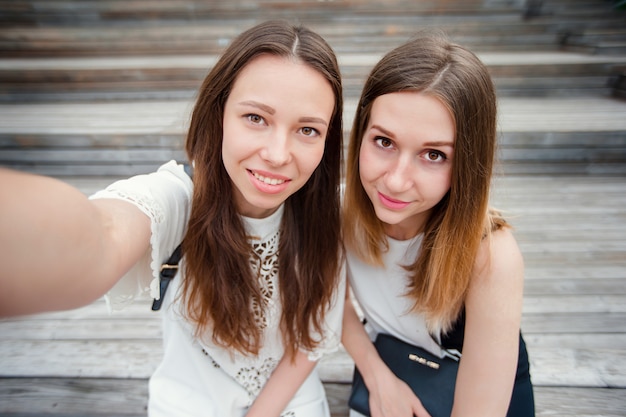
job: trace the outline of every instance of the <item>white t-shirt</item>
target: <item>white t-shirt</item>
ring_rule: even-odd
[[[214,345],[209,337],[195,338],[193,325],[184,319],[179,296],[181,272],[172,280],[162,305],[164,352],[163,359],[150,380],[149,415],[153,417],[169,416],[174,417],[190,416],[215,417],[243,416],[269,378],[284,352],[279,326],[281,311],[277,272],[279,229],[283,211],[283,205],[275,213],[264,219],[243,218],[254,252],[250,259],[253,271],[257,273],[263,297],[255,311],[257,320],[263,328],[263,345],[258,355],[248,356]],[[151,219],[151,249],[117,284],[105,297],[112,310],[120,309],[138,297],[147,295],[156,299],[159,294],[158,276],[160,267],[182,240],[189,217],[193,184],[181,165],[171,161],[154,173],[116,182],[90,198],[120,198],[135,204]],[[324,390],[317,374],[314,370],[290,402],[282,416],[314,417],[330,416]],[[326,316],[324,340],[314,352],[308,352],[310,360],[317,360],[324,354],[337,350],[340,344],[345,282],[342,276],[330,309]]]
[[[389,246],[389,251],[383,254],[384,266],[377,267],[363,262],[351,252],[347,252],[347,273],[351,288],[367,322],[366,329],[373,341],[378,333],[389,334],[408,343],[422,347],[441,357],[444,356],[440,347],[433,339],[429,333],[423,316],[411,311],[413,303],[406,295],[409,283],[407,272],[402,266],[411,265],[415,260],[420,249],[423,235],[419,234],[412,239],[401,241],[387,237]]]

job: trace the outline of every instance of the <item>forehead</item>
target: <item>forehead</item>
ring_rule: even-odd
[[[320,72],[296,57],[285,57],[267,53],[264,53],[253,58],[243,67],[235,79],[232,90],[238,87],[252,85],[262,80],[268,83],[282,80],[286,83],[295,79],[305,86],[320,83],[331,85]]]
[[[318,114],[323,113],[329,120],[335,103],[335,94],[329,81],[318,71],[299,60],[289,57],[284,57],[268,54],[262,54],[250,61],[241,71],[232,86],[228,101],[251,100],[259,101],[276,109],[291,107],[299,111]]]
[[[407,137],[417,137],[432,140],[453,140],[455,135],[455,124],[451,113],[439,98],[431,95],[413,91],[404,91],[381,95],[375,99],[372,105],[368,128],[376,127],[392,133],[394,136]]]

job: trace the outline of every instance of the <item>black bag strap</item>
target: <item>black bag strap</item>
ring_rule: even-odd
[[[175,277],[178,271],[178,264],[182,256],[182,250],[180,244],[174,251],[168,260],[164,263],[161,266],[159,277],[159,286],[160,296],[158,300],[156,299],[153,300],[152,309],[154,311],[160,310],[163,301],[170,281]]]
[[[161,310],[160,309],[170,282],[176,275],[178,271],[178,265],[182,255],[181,245],[178,245],[166,262],[161,265],[159,277],[159,287],[160,295],[158,300],[154,298],[151,310],[155,311]],[[190,176],[188,177],[193,178],[193,168],[191,164],[184,163],[183,165],[185,172]]]

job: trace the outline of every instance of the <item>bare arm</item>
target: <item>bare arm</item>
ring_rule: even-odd
[[[523,299],[523,259],[512,233],[508,230],[500,230],[494,234],[491,246],[484,244],[479,255],[476,269],[466,301],[466,324],[463,351],[456,384],[454,408],[451,416],[461,416],[502,417],[506,415],[512,392],[517,364],[520,325]]]
[[[246,415],[249,417],[277,417],[280,415],[316,365],[316,362],[310,361],[306,353],[298,351],[294,362],[292,362],[290,357],[284,355],[259,395]]]
[[[88,200],[79,190],[55,179],[0,169],[0,276],[0,316],[7,316],[78,307],[94,300],[103,295],[140,257],[148,249],[150,234],[150,220],[138,209],[126,202],[114,200]]]
[[[396,377],[381,359],[358,317],[349,295],[350,291],[346,291],[346,299],[344,309],[342,343],[355,362],[355,364],[359,370],[368,389],[370,397],[369,404],[372,417],[413,417],[413,415],[420,417],[430,417],[420,401],[405,382]]]

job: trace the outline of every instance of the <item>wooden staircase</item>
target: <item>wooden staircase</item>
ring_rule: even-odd
[[[230,0],[0,0],[0,165],[60,177],[89,194],[120,177],[148,172],[170,159],[184,160],[183,144],[190,111],[198,86],[225,46],[241,31],[265,19],[282,18],[306,24],[321,33],[338,53],[344,80],[346,144],[361,86],[371,67],[383,54],[420,30],[443,30],[454,40],[472,48],[489,67],[498,89],[501,163],[492,202],[511,216],[526,262],[526,286],[523,326],[531,356],[539,416],[626,416],[626,213],[626,10],[617,10],[610,0]],[[142,302],[110,317],[101,301],[77,310],[0,321],[0,416],[145,416],[147,379],[160,359],[160,319]],[[347,417],[346,403],[352,364],[344,350],[324,359],[320,365],[334,417]]]
[[[62,0],[54,1],[0,0],[0,164],[56,176],[89,175],[124,176],[149,171],[166,159],[184,160],[183,144],[190,107],[199,84],[218,55],[237,33],[259,21],[271,18],[283,18],[307,24],[325,36],[340,56],[345,83],[346,130],[349,125],[364,77],[375,62],[386,51],[406,40],[418,30],[443,30],[454,40],[473,48],[491,68],[501,101],[501,135],[503,171],[509,173],[626,174],[624,103],[610,98],[623,95],[626,52],[614,39],[626,38],[626,11],[614,10],[610,1],[547,0],[531,6],[520,0],[377,1],[355,0],[313,1],[279,0],[250,1],[132,0]]]

